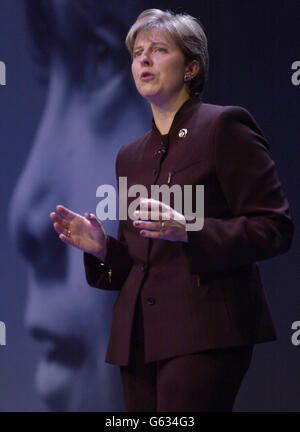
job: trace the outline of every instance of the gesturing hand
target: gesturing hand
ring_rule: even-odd
[[[134,212],[134,216],[138,219],[133,222],[133,226],[141,230],[140,234],[144,237],[156,239],[163,239],[171,241],[179,241],[186,242],[188,241],[186,229],[186,219],[183,215],[162,202],[152,199],[143,198],[140,202],[140,210]]]
[[[50,218],[52,219],[54,228],[59,235],[59,238],[64,242],[94,255],[104,261],[106,256],[106,235],[101,223],[98,220],[94,214],[86,213],[82,216],[61,205],[57,205],[56,210],[60,215],[54,212],[50,212]]]

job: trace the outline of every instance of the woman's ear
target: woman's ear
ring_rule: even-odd
[[[194,59],[188,64],[185,71],[185,75],[187,75],[192,79],[198,74],[200,70],[200,66],[199,61]]]

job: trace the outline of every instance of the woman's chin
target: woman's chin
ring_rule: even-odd
[[[152,85],[146,83],[145,85],[141,85],[138,89],[139,92],[143,97],[151,102],[151,99],[155,99],[155,98],[159,97],[160,93],[159,90]]]

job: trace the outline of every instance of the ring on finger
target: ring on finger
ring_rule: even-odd
[[[70,237],[71,235],[71,231],[69,228],[67,231],[67,237]]]

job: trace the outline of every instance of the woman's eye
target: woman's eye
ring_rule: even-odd
[[[161,47],[157,47],[156,50],[162,52],[166,52],[167,51],[166,48]]]
[[[139,56],[141,53],[141,51],[136,51],[138,52],[134,52],[133,55],[134,58]]]

